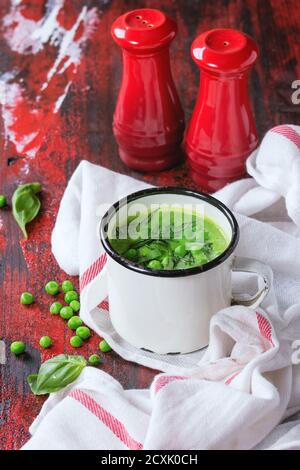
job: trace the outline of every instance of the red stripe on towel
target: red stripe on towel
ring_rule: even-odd
[[[82,291],[102,270],[106,263],[107,258],[106,253],[103,253],[83,274],[80,278],[80,291]]]
[[[283,136],[288,139],[295,144],[298,148],[300,151],[300,135],[292,128],[286,125],[281,125],[273,128],[271,131],[279,134]]]
[[[95,416],[106,426],[110,429],[113,433],[128,449],[133,450],[142,450],[142,444],[131,437],[123,424],[116,418],[95,401],[91,396],[79,389],[76,389],[70,393],[69,396],[77,401],[81,404],[87,409]]]
[[[103,309],[107,311],[109,311],[109,304],[108,300],[104,299],[106,300],[104,300],[99,304],[99,308]]]
[[[239,371],[235,373],[228,378],[226,379],[225,384],[228,385],[239,375],[240,371]]]
[[[262,337],[266,339],[274,346],[274,344],[272,338],[272,327],[270,323],[264,316],[257,312],[256,311],[256,316],[260,333]]]
[[[162,389],[164,387],[170,383],[176,380],[184,380],[188,378],[184,376],[166,376],[162,375],[164,376],[159,376],[158,379],[156,379],[154,387],[155,393],[156,393]]]

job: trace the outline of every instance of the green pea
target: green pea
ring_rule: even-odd
[[[152,260],[148,263],[148,267],[152,269],[161,269],[162,267],[162,265],[159,260]]]
[[[69,320],[73,315],[73,311],[71,307],[69,306],[64,306],[60,311],[60,316],[64,319]]]
[[[184,245],[179,245],[175,248],[174,252],[177,256],[182,257],[184,257],[185,256],[187,251],[186,250]]]
[[[100,364],[102,361],[99,355],[95,354],[94,354],[90,356],[88,360],[89,364],[93,365],[94,366]]]
[[[62,290],[65,294],[66,293],[69,291],[73,291],[74,289],[73,283],[69,280],[65,280],[65,282],[64,280],[62,284],[61,288],[62,286]]]
[[[4,195],[0,194],[0,208],[2,208],[6,206],[7,202],[6,197]]]
[[[62,304],[59,302],[53,302],[50,307],[50,313],[54,315],[55,315],[59,314],[62,308]]]
[[[140,257],[147,258],[151,253],[151,249],[147,246],[143,246],[138,249],[138,254]]]
[[[82,326],[83,322],[81,318],[80,317],[75,315],[76,316],[72,316],[68,321],[68,327],[73,330],[77,330],[78,327]]]
[[[46,284],[45,289],[45,290],[48,294],[52,295],[56,295],[59,291],[59,284],[55,281],[50,281]]]
[[[89,338],[90,336],[90,329],[88,327],[84,326],[81,326],[76,329],[76,335],[80,337],[81,339],[85,340]]]
[[[81,347],[83,343],[82,339],[78,336],[72,336],[70,339],[70,344],[71,346],[76,348]]]
[[[10,348],[11,353],[16,354],[14,355],[19,355],[23,353],[24,352],[26,347],[24,342],[20,341],[13,341],[15,342],[11,343]]]
[[[72,300],[70,303],[70,307],[72,308],[74,312],[78,312],[80,309],[80,302],[77,300]]]
[[[67,304],[69,304],[74,300],[78,300],[78,293],[76,291],[72,290],[73,291],[69,291],[65,294],[64,299]]]
[[[31,293],[27,292],[23,292],[20,297],[20,303],[23,305],[29,305],[33,303],[35,299],[34,300],[34,296]]]
[[[52,344],[52,339],[48,336],[43,336],[42,338],[41,336],[39,343],[41,347],[47,349],[45,348],[49,348]]]
[[[103,352],[107,352],[111,351],[111,347],[109,345],[106,341],[107,340],[102,340],[99,344],[99,349]]]
[[[133,259],[137,257],[137,250],[133,248],[129,249],[126,253],[125,256],[130,259]]]

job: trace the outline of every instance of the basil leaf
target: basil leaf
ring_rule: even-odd
[[[41,395],[56,392],[62,389],[77,379],[86,365],[87,363],[83,356],[72,356],[61,354],[50,359],[43,363],[40,368],[38,374],[32,374],[27,377],[28,384],[35,395]]]
[[[148,245],[142,246],[142,247],[138,249],[139,258],[139,262],[142,263],[146,262],[147,261],[151,261],[151,260],[159,258],[161,255],[161,250],[156,247],[152,248],[151,241]]]
[[[13,195],[12,200],[12,207],[13,215],[15,219],[22,231],[25,238],[29,238],[28,237],[26,229],[26,224],[32,221],[37,215],[40,209],[41,205],[40,201],[36,194],[41,191],[41,184],[37,182],[20,185],[16,190]]]
[[[36,384],[38,375],[36,374],[32,374],[27,377],[28,384],[29,384],[31,389],[33,393],[37,395],[37,389]]]
[[[163,266],[164,269],[169,270],[173,269],[174,268],[174,264],[175,264],[173,259],[171,255],[170,256],[166,256],[163,260],[162,262]]]

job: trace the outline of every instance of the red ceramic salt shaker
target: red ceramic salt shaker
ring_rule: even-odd
[[[257,145],[258,139],[254,120],[250,104],[248,90],[248,79],[250,71],[258,56],[258,49],[256,43],[244,33],[230,29],[215,29],[204,33],[197,37],[193,43],[191,49],[192,58],[201,69],[200,89],[196,105],[186,133],[184,145],[191,171],[191,175],[200,188],[210,192],[218,190],[228,183],[245,175],[245,160]]]
[[[184,128],[184,115],[171,74],[169,52],[169,45],[175,37],[177,30],[176,23],[170,18],[159,10],[146,8],[130,11],[119,17],[112,25],[112,36],[116,43],[122,48],[123,56],[123,78],[113,119],[113,129],[119,148],[119,154],[124,163],[133,169],[144,172],[164,170],[176,164],[180,158],[180,149]]]

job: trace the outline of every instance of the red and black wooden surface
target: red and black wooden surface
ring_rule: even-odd
[[[198,88],[198,70],[190,58],[189,49],[193,38],[201,32],[214,27],[228,27],[240,29],[253,36],[259,44],[261,56],[251,77],[251,93],[257,125],[260,136],[271,126],[282,123],[299,123],[300,107],[291,102],[292,82],[300,77],[300,6],[298,0],[180,0],[150,1],[128,0],[20,0],[18,7],[12,0],[0,0],[0,49],[0,192],[10,197],[17,184],[37,180],[43,184],[41,215],[29,227],[30,238],[25,242],[8,208],[0,212],[0,337],[6,344],[6,364],[0,366],[0,449],[18,449],[29,437],[28,428],[44,402],[44,398],[32,396],[26,382],[27,375],[37,370],[41,361],[61,352],[74,352],[69,345],[69,333],[61,319],[51,317],[48,311],[50,301],[42,288],[49,279],[63,280],[65,276],[57,266],[50,249],[50,236],[61,197],[69,179],[82,158],[119,172],[159,185],[179,185],[194,187],[184,165],[164,173],[143,175],[132,172],[120,162],[111,128],[112,117],[121,77],[122,67],[120,52],[110,37],[110,27],[114,19],[127,10],[143,7],[161,8],[178,22],[179,33],[171,48],[172,71],[188,121],[194,105]],[[112,352],[104,357],[103,369],[114,376],[125,388],[148,387],[155,371],[126,362]],[[19,38],[26,25],[40,27],[45,18],[50,16],[57,7],[56,21],[64,35],[73,31],[72,40],[80,44],[79,50],[63,54],[60,48],[62,36],[55,41],[44,39],[42,43],[28,44],[28,34]],[[16,339],[23,339],[27,345],[27,354],[17,359],[9,354],[9,343]],[[19,293],[30,289],[35,295],[38,301],[27,309],[19,305]],[[55,344],[51,350],[41,352],[37,342],[43,334],[51,334]],[[85,355],[96,351],[99,340],[95,335],[80,351]],[[85,24],[81,19],[90,14]],[[67,91],[65,99],[60,98]],[[88,32],[88,40],[83,40]]]

